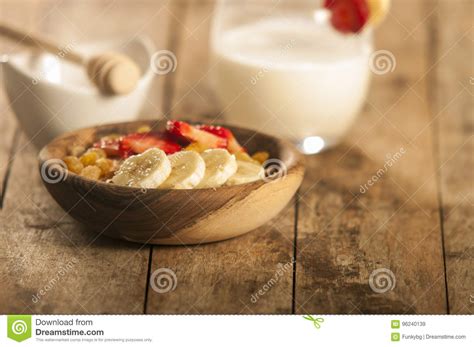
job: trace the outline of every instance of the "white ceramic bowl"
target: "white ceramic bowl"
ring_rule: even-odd
[[[3,76],[5,89],[12,108],[23,130],[29,138],[36,146],[41,147],[62,133],[80,128],[98,124],[133,120],[137,118],[140,110],[147,96],[154,74],[150,66],[151,58],[155,51],[153,43],[149,39],[143,38],[137,38],[128,42],[123,40],[112,40],[73,47],[87,56],[111,50],[121,52],[131,57],[141,68],[143,74],[135,90],[124,96],[104,96],[88,81],[85,68],[67,62],[51,54],[26,52],[8,56],[3,63]]]

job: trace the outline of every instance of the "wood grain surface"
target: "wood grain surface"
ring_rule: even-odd
[[[473,63],[474,59],[473,40],[473,23],[474,3],[469,1],[459,1],[466,6],[450,7],[448,2],[444,1],[439,4],[439,10],[431,25],[439,29],[431,35],[438,59],[431,62],[435,65],[431,81],[436,87],[429,99],[432,103],[432,118],[436,144],[436,173],[439,184],[440,212],[443,225],[447,291],[449,295],[449,312],[455,314],[472,314],[474,297],[473,285],[474,281],[474,225],[473,202],[474,144],[473,140],[474,118],[473,110],[474,102],[473,94],[474,88]],[[450,29],[439,30],[446,24]]]
[[[430,66],[427,57],[427,27],[421,27],[405,40],[407,34],[393,18],[388,18],[378,33],[391,32],[391,39],[377,37],[377,47],[394,53],[396,64],[394,72],[373,77],[372,92],[367,100],[366,109],[346,144],[309,161],[308,174],[310,178],[300,190],[297,251],[296,312],[303,313],[308,311],[366,313],[386,312],[401,313],[441,313],[446,311],[443,260],[433,157],[433,144],[431,130],[423,127],[430,119],[427,106],[419,96],[426,95],[428,79],[422,77]],[[374,292],[367,284],[369,276],[379,269],[392,271],[391,279],[395,284],[393,290],[383,293]],[[404,25],[411,28],[432,9],[430,3],[419,2],[403,15]],[[397,153],[401,157],[387,170],[383,169],[388,158],[398,158]],[[374,175],[381,178],[371,187],[365,183]],[[398,8],[393,8],[393,16],[399,17]],[[431,295],[420,295],[426,291]]]
[[[473,112],[472,38],[473,2],[469,0],[401,0],[392,2],[392,11],[376,33],[376,49],[391,51],[397,64],[391,72],[381,75],[373,74],[370,92],[359,119],[342,145],[323,154],[307,158],[307,172],[302,186],[293,203],[269,223],[244,236],[223,242],[187,247],[161,246],[142,246],[101,237],[67,217],[42,186],[37,170],[36,151],[19,132],[4,94],[0,95],[0,177],[3,204],[0,215],[0,312],[69,313],[472,313],[474,309],[473,196]],[[46,34],[55,34],[63,42],[82,41],[120,35],[132,37],[139,33],[150,35],[158,48],[172,51],[178,60],[176,71],[157,77],[142,113],[145,118],[161,115],[169,118],[222,119],[224,108],[217,103],[211,83],[212,66],[208,55],[209,30],[214,1],[152,1],[102,0],[93,2],[0,0],[0,18]],[[388,274],[393,286],[381,291],[373,279],[380,274]],[[172,274],[170,290],[164,293],[158,289],[165,269]],[[1,54],[17,51],[19,47],[1,42]],[[375,174],[378,178],[372,186],[366,184]],[[390,159],[394,165],[383,167]]]
[[[148,267],[149,247],[97,237],[94,233],[75,222],[64,213],[41,186],[38,170],[37,150],[24,139],[13,143],[15,156],[9,174],[10,178],[0,218],[1,222],[0,271],[3,285],[0,290],[0,312],[51,313],[140,313],[144,310]],[[111,2],[96,2],[81,6],[74,6],[72,2],[35,1],[24,2],[2,1],[1,17],[27,26],[31,30],[40,30],[48,34],[54,34],[63,42],[70,42],[98,39],[121,34],[114,23],[123,23],[123,32],[134,33],[145,32],[153,38],[157,44],[164,44],[166,37],[166,25],[168,17],[162,4],[152,12],[148,6],[122,2],[114,8]],[[12,113],[1,113],[2,120],[16,126]],[[2,128],[2,137],[10,135],[15,128]],[[4,54],[20,48],[10,45]],[[126,14],[135,11],[140,17],[133,18]],[[159,98],[153,98],[153,104],[161,103]],[[150,94],[158,93],[155,87]],[[2,108],[8,108],[8,104],[2,104]],[[44,295],[38,295],[42,289]]]

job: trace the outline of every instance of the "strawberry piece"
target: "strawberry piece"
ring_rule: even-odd
[[[203,125],[197,125],[196,128],[200,129],[213,134],[222,138],[224,138],[228,139],[232,137],[233,137],[233,135],[231,131],[227,128],[220,126],[201,124]]]
[[[181,150],[181,146],[174,142],[166,139],[160,138],[157,134],[149,133],[135,133],[124,136],[121,140],[120,143],[120,151],[123,157],[127,157],[133,154],[137,154],[142,153],[148,149],[153,148],[158,148],[162,150],[167,154],[172,154]]]
[[[97,142],[93,144],[93,147],[103,149],[106,153],[108,157],[122,156],[120,149],[120,138],[110,139],[102,138],[104,139],[101,139]]]
[[[343,33],[350,33],[348,32],[356,33],[360,31],[368,20],[369,16],[369,8],[366,0],[325,0],[324,7],[331,11],[331,22],[334,28]]]
[[[230,129],[221,126],[207,125],[199,125],[198,128],[205,131],[213,134],[227,140],[227,148],[230,153],[247,152],[239,143],[235,137]]]
[[[171,133],[167,131],[162,131],[164,132],[160,132],[160,137],[166,140],[177,143],[183,148],[187,146],[191,143],[189,140],[181,136],[174,134]]]
[[[196,142],[206,148],[227,148],[227,139],[222,137],[217,136],[213,134],[203,130],[201,130],[185,122],[181,121],[167,121],[167,130],[170,134],[182,137],[192,142]]]

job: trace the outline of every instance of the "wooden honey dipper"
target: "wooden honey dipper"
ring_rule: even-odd
[[[132,91],[136,86],[141,76],[141,71],[137,64],[126,55],[115,52],[107,52],[88,58],[73,50],[63,48],[46,38],[31,34],[6,24],[0,23],[0,34],[25,45],[33,45],[41,49],[49,52],[74,63],[82,65],[86,68],[86,71],[89,78],[98,88],[103,94],[115,95],[126,94]]]

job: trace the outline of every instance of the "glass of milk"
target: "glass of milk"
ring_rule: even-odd
[[[278,1],[227,0],[217,3],[211,35],[212,64],[211,69],[217,95],[222,107],[225,120],[231,124],[250,128],[292,140],[304,154],[314,154],[339,143],[354,121],[364,103],[370,81],[369,57],[372,52],[372,31],[370,27],[357,34],[343,34],[336,31],[330,23],[328,11],[317,6],[317,1],[306,1],[284,0]]]

